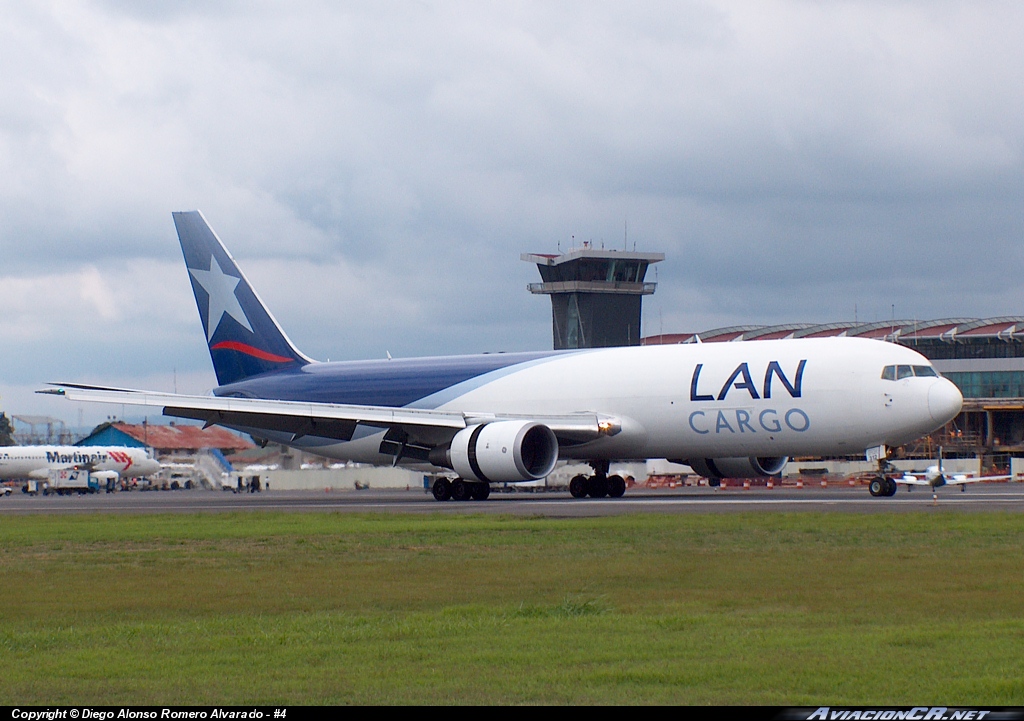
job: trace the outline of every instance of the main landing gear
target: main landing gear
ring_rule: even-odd
[[[485,500],[490,496],[490,484],[482,482],[471,482],[458,478],[451,480],[442,477],[435,480],[432,487],[432,496],[438,501],[456,500],[454,501]]]
[[[572,478],[569,485],[570,494],[575,498],[584,498],[588,496],[592,498],[618,498],[623,496],[626,490],[626,483],[623,477],[616,475],[608,475],[609,461],[597,461],[590,464],[594,469],[594,474],[590,476],[581,474]],[[432,483],[431,492],[436,501],[446,501],[450,500],[461,501],[475,500],[482,501],[487,499],[491,493],[490,485],[484,482],[470,481],[460,478],[450,479],[441,476]]]
[[[591,463],[594,470],[594,475],[588,476],[581,474],[572,478],[569,485],[570,494],[575,498],[583,498],[587,496],[594,498],[601,498],[605,497],[618,498],[624,495],[626,488],[625,480],[619,475],[608,476],[609,461],[596,461]]]

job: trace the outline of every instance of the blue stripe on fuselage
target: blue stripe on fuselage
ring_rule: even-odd
[[[576,351],[544,351],[540,352],[508,353],[403,359],[315,363],[296,368],[283,369],[219,387],[214,391],[216,395],[310,402],[397,407],[413,405],[419,408],[433,408],[480,385],[471,381],[487,374],[504,370],[511,373],[512,367]],[[468,383],[457,390],[452,387]]]
[[[428,409],[435,409],[494,380],[538,364],[545,363],[564,353],[572,351],[562,351],[558,353],[548,353],[538,358],[528,359],[515,364],[492,370],[447,387],[435,393],[409,404],[409,407]]]

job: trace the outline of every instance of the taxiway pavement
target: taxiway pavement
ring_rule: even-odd
[[[25,514],[135,513],[266,512],[270,511],[323,512],[470,514],[490,513],[562,517],[593,517],[632,513],[824,512],[884,513],[950,511],[967,512],[1024,512],[1024,482],[971,485],[965,493],[953,488],[939,488],[935,496],[928,490],[901,491],[893,498],[872,498],[865,487],[793,488],[712,489],[705,487],[690,487],[666,490],[632,489],[621,499],[572,499],[567,492],[533,492],[493,493],[487,501],[439,502],[423,491],[371,489],[356,491],[279,491],[245,494],[195,490],[132,492],[65,497],[28,496],[17,492],[0,500],[0,515]]]

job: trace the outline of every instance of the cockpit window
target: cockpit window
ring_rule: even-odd
[[[920,377],[938,377],[938,374],[932,366],[926,366],[890,365],[883,368],[881,376],[882,380],[897,380],[915,376]]]

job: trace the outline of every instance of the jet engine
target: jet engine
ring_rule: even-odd
[[[788,457],[733,457],[729,458],[706,458],[690,459],[682,462],[688,465],[698,474],[706,478],[756,478],[772,476],[782,472],[788,461]]]
[[[558,458],[558,442],[553,431],[541,423],[530,421],[497,421],[468,427],[458,432],[453,439],[447,454],[449,465],[464,479],[473,481],[496,482],[513,482],[540,479],[550,474]]]

